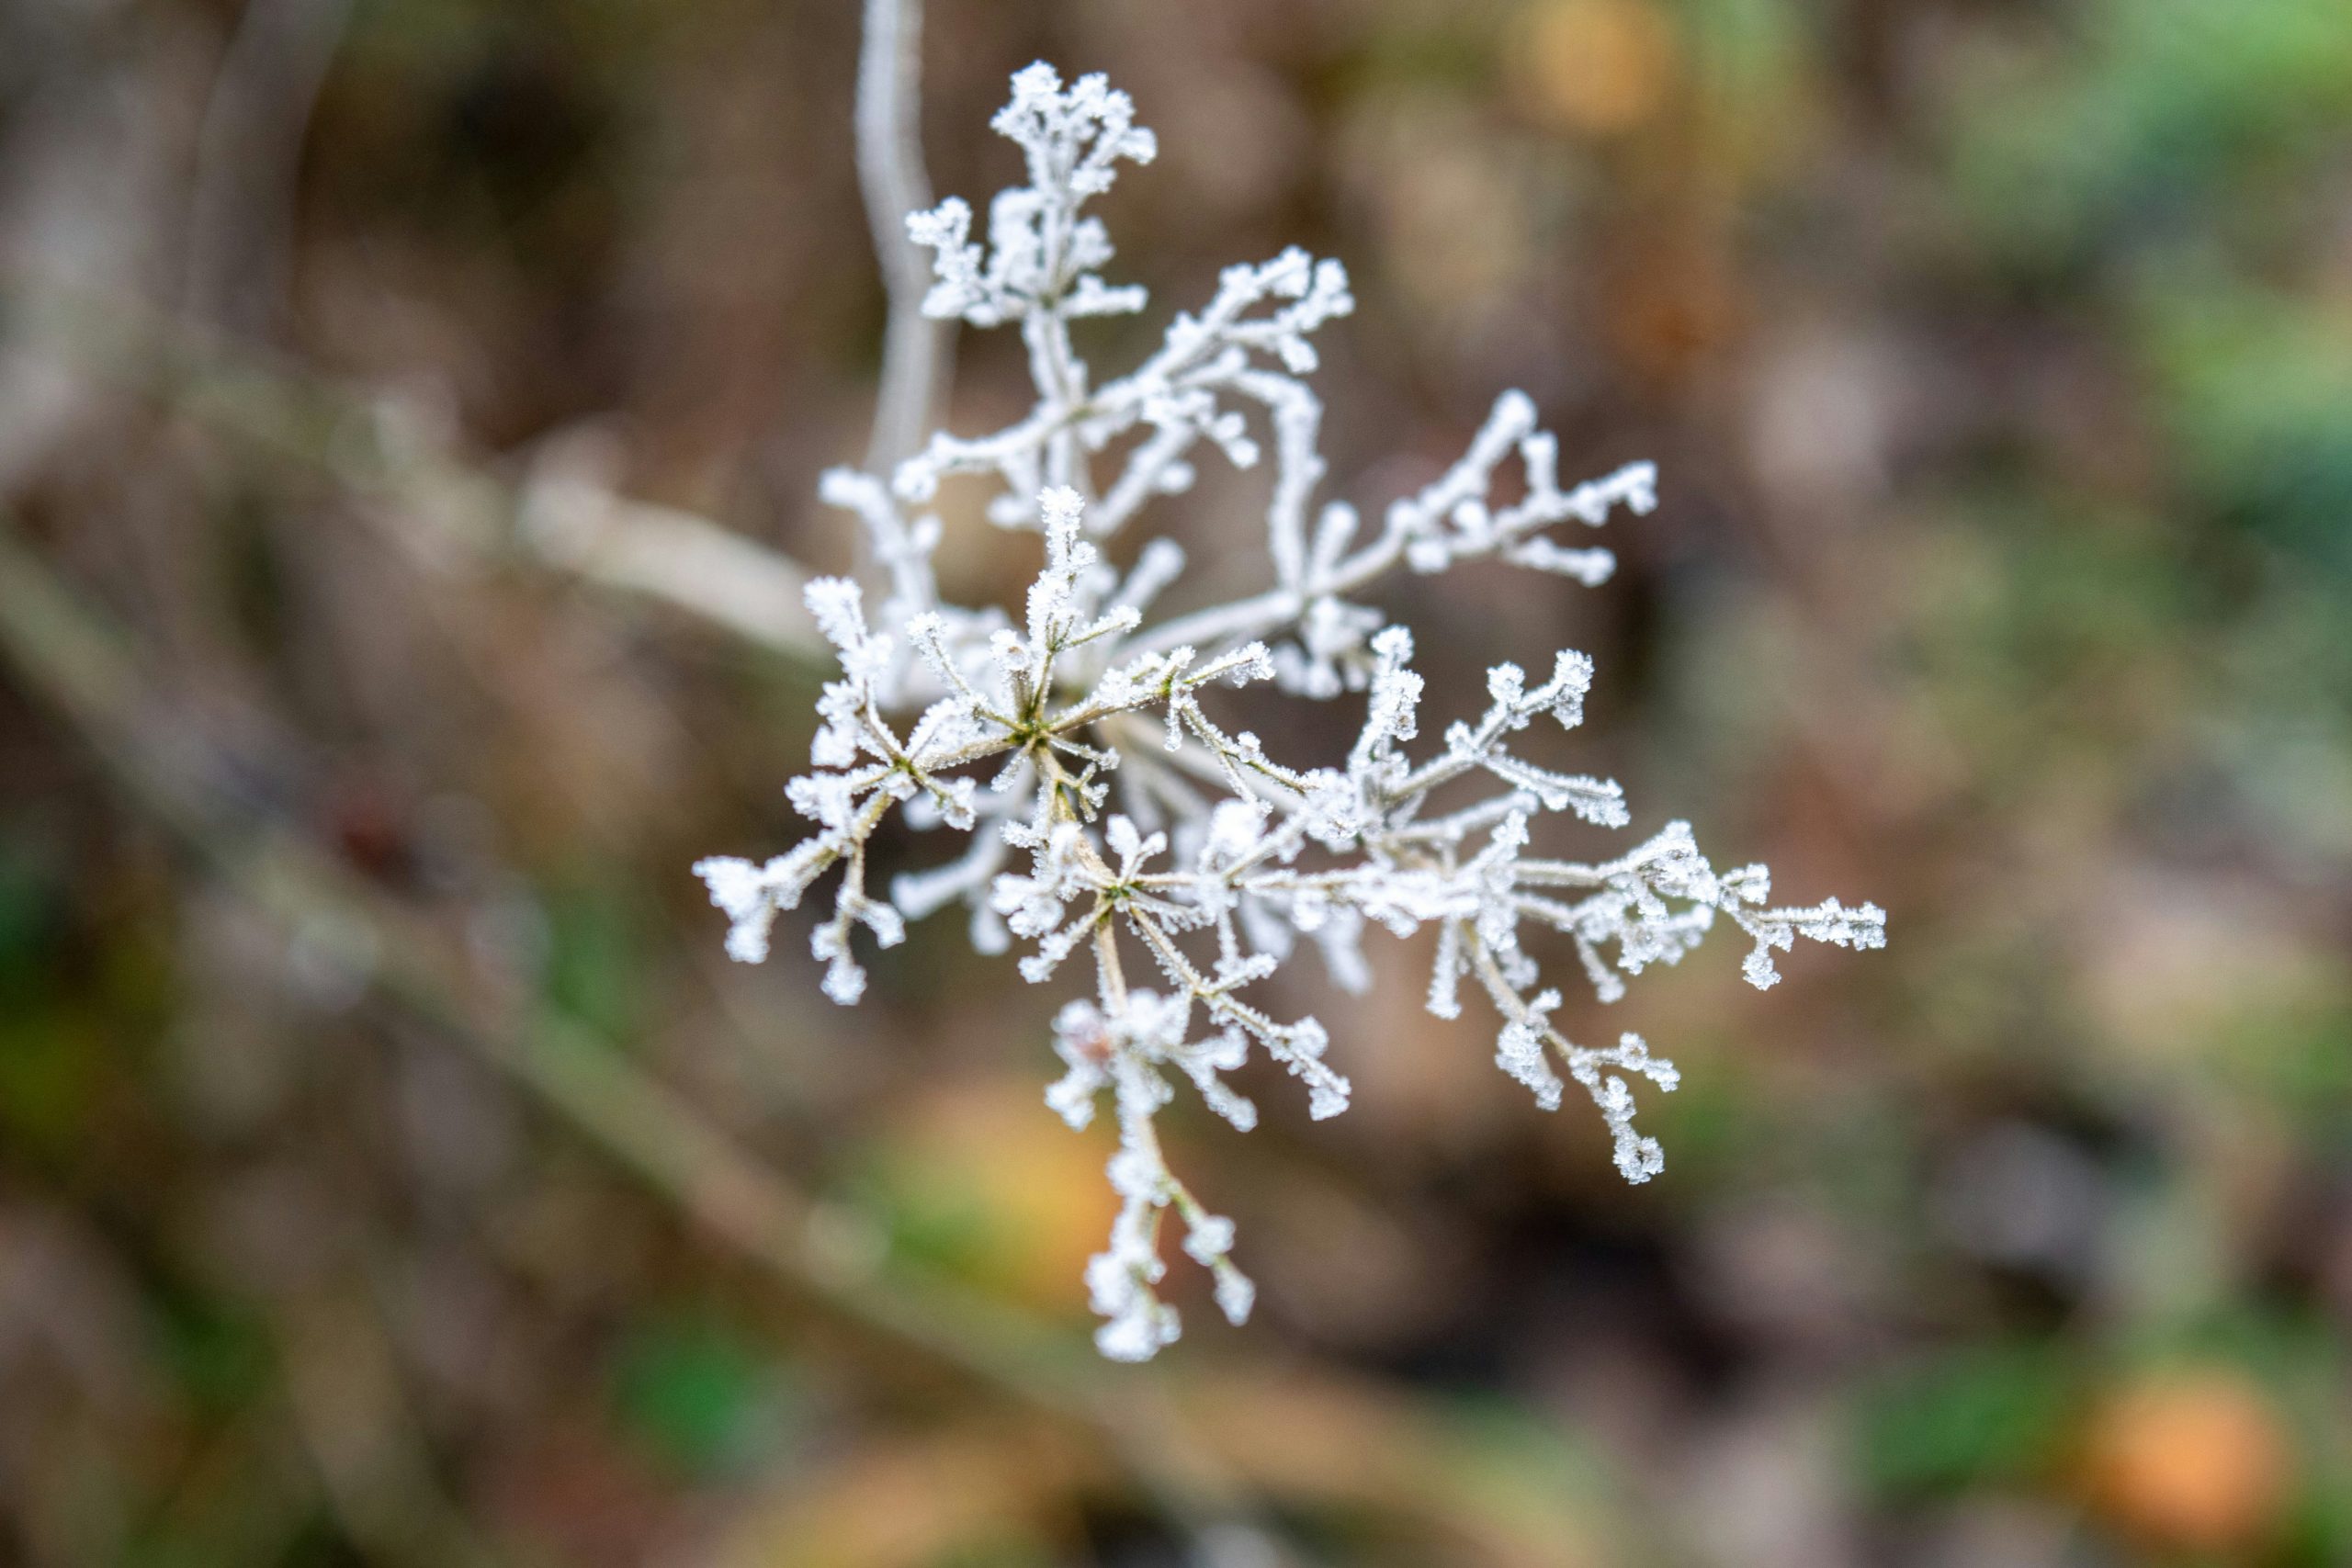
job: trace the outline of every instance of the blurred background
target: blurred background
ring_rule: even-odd
[[[2352,1563],[2352,7],[2335,0],[1251,0],[930,6],[922,115],[937,188],[982,198],[1017,170],[984,122],[1023,62],[1110,72],[1162,146],[1104,205],[1150,316],[1100,329],[1098,367],[1129,363],[1165,310],[1205,299],[1218,265],[1300,243],[1348,263],[1360,310],[1323,337],[1337,488],[1374,507],[1448,463],[1504,385],[1533,394],[1576,475],[1657,458],[1662,510],[1611,528],[1623,570],[1598,592],[1489,567],[1388,585],[1376,602],[1419,630],[1439,694],[1566,643],[1600,660],[1592,722],[1561,755],[1625,782],[1640,829],[1688,816],[1719,861],[1770,860],[1787,901],[1874,898],[1891,912],[1886,953],[1799,952],[1763,995],[1723,947],[1562,1020],[1572,1035],[1635,1028],[1684,1067],[1682,1091],[1645,1100],[1668,1174],[1629,1190],[1589,1112],[1544,1117],[1491,1064],[1490,1025],[1421,1014],[1426,951],[1378,937],[1376,995],[1351,1005],[1304,965],[1283,1005],[1326,1020],[1356,1109],[1317,1125],[1280,1076],[1250,1078],[1268,1123],[1248,1138],[1180,1106],[1171,1157],[1239,1228],[1261,1313],[1233,1331],[1179,1266],[1186,1340],[1141,1371],[1094,1362],[1079,1271],[1108,1223],[1105,1128],[1073,1135],[1040,1102],[1053,1003],[938,921],[885,957],[860,1009],[824,1002],[797,925],[763,968],[728,964],[691,861],[786,847],[822,666],[773,635],[782,586],[727,553],[736,535],[838,570],[852,537],[812,497],[817,472],[864,451],[884,313],[849,139],[857,7],[777,0],[17,0],[0,11],[0,1562],[47,1564],[1675,1564],[1794,1568]],[[1207,590],[1255,584],[1244,484],[1217,481],[1165,511]],[[1009,599],[1035,566],[952,493],[942,573],[966,603]],[[1026,404],[1017,343],[966,333],[954,423],[983,429]],[[681,556],[718,564],[744,637],[662,598]],[[1290,716],[1251,713],[1335,745],[1348,716]]]

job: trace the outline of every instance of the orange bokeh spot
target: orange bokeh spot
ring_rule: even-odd
[[[2226,1371],[2169,1373],[2118,1391],[2094,1414],[2086,1437],[2084,1477],[2090,1502],[2126,1533],[2157,1547],[2223,1552],[2255,1545],[2273,1529],[2288,1494],[2292,1458],[2276,1411],[2245,1378]]]
[[[1671,24],[1649,0],[1541,0],[1524,14],[1511,64],[1532,113],[1555,129],[1589,135],[1608,135],[1634,130],[1655,118],[1665,100],[1675,69],[1679,47]]]

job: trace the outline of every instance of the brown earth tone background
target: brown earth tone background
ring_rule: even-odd
[[[859,1010],[825,1003],[796,927],[763,969],[729,965],[690,862],[784,847],[821,667],[582,574],[539,501],[584,493],[694,514],[831,570],[852,552],[814,478],[864,450],[883,312],[849,141],[856,6],[722,0],[20,0],[0,11],[0,1562],[37,1565],[1440,1564],[2018,1568],[2352,1562],[2352,10],[2337,0],[1129,0],[929,7],[924,135],[937,188],[982,198],[1015,169],[984,121],[1029,59],[1112,73],[1164,149],[1105,209],[1155,315],[1100,335],[1112,364],[1229,263],[1300,243],[1349,264],[1360,310],[1327,334],[1328,447],[1342,491],[1375,506],[1443,466],[1504,385],[1533,395],[1577,474],[1657,458],[1663,507],[1611,528],[1624,568],[1600,592],[1482,567],[1391,587],[1442,694],[1566,643],[1600,665],[1577,765],[1623,780],[1643,829],[1685,815],[1719,856],[1770,860],[1789,899],[1875,898],[1891,915],[1887,953],[1800,952],[1764,996],[1715,948],[1566,1024],[1637,1029],[1684,1067],[1683,1090],[1645,1107],[1668,1172],[1627,1190],[1590,1115],[1545,1116],[1492,1066],[1487,1026],[1420,1012],[1424,952],[1382,939],[1369,1002],[1290,992],[1329,1023],[1357,1107],[1317,1125],[1280,1077],[1256,1080],[1268,1124],[1246,1138],[1188,1111],[1172,1129],[1202,1196],[1237,1217],[1261,1314],[1237,1332],[1181,1280],[1187,1339],[1144,1371],[1096,1364],[1078,1273],[1107,1224],[1106,1133],[1070,1134],[1041,1104],[1052,1002],[940,923],[885,957]],[[1202,590],[1251,585],[1248,487],[1217,479],[1179,505]],[[942,575],[967,602],[1017,594],[1035,559],[952,496]],[[958,429],[1023,406],[1017,344],[966,333]],[[1353,722],[1271,700],[1251,716],[1335,749]]]

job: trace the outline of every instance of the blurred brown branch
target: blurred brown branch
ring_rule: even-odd
[[[302,146],[330,64],[347,26],[350,0],[248,0],[217,73],[198,137],[187,222],[187,246],[185,306],[195,319],[266,334],[277,311],[291,257],[296,190]]]
[[[412,400],[359,391],[275,362],[258,349],[124,299],[95,298],[55,280],[17,277],[0,290],[0,311],[58,361],[80,374],[98,374],[131,386],[212,428],[325,471],[405,548],[445,570],[511,556],[565,572],[606,591],[655,600],[777,653],[831,660],[800,599],[806,574],[783,554],[705,517],[623,497],[612,486],[610,451],[590,433],[558,435],[541,444],[517,480],[463,457],[434,412]]]

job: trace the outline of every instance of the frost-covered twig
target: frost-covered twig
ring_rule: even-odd
[[[905,921],[962,901],[983,952],[1023,942],[1023,976],[1046,984],[1082,953],[1093,960],[1093,996],[1061,1009],[1053,1040],[1066,1070],[1046,1100],[1075,1127],[1108,1095],[1120,1137],[1108,1171],[1123,1207],[1087,1277],[1106,1357],[1140,1360],[1177,1337],[1158,1233],[1172,1212],[1227,1317],[1244,1320],[1254,1292],[1233,1260],[1233,1228],[1169,1168],[1155,1121],[1182,1079],[1238,1130],[1257,1112],[1226,1078],[1259,1050],[1305,1083],[1313,1117],[1344,1111],[1350,1086],[1325,1060],[1329,1036],[1313,1017],[1284,1021],[1250,997],[1306,940],[1343,988],[1365,986],[1364,930],[1436,933],[1429,1010],[1453,1019],[1468,976],[1498,1011],[1497,1063],[1555,1110],[1573,1079],[1603,1114],[1624,1178],[1642,1182],[1663,1168],[1659,1145],[1634,1131],[1633,1079],[1672,1090],[1678,1075],[1632,1033],[1606,1049],[1576,1045],[1551,1021],[1563,999],[1521,940],[1528,927],[1563,935],[1603,1003],[1651,964],[1678,962],[1723,918],[1749,935],[1748,980],[1768,987],[1796,936],[1859,949],[1882,945],[1884,916],[1873,905],[1771,908],[1762,866],[1717,872],[1678,821],[1619,859],[1589,864],[1530,855],[1535,820],[1557,813],[1613,829],[1632,819],[1615,783],[1547,769],[1521,754],[1517,739],[1540,718],[1575,728],[1594,674],[1588,657],[1562,650],[1540,683],[1509,662],[1488,671],[1486,708],[1416,757],[1423,689],[1408,632],[1351,597],[1399,565],[1426,573],[1487,558],[1596,585],[1614,569],[1608,549],[1562,545],[1551,530],[1655,506],[1655,470],[1645,462],[1563,491],[1555,446],[1522,393],[1502,395],[1461,459],[1430,487],[1391,502],[1370,539],[1345,502],[1310,512],[1324,474],[1311,334],[1352,306],[1343,269],[1297,251],[1228,270],[1199,313],[1179,313],[1142,365],[1097,387],[1069,331],[1074,319],[1142,310],[1144,290],[1103,281],[1112,244],[1086,204],[1156,148],[1124,93],[1036,64],[1019,73],[996,128],[1023,149],[1028,179],[992,200],[984,243],[958,197],[910,216],[909,233],[935,253],[927,311],[980,327],[1019,325],[1036,395],[1023,419],[980,436],[937,434],[889,479],[836,470],[821,493],[855,514],[890,580],[876,629],[850,581],[812,581],[807,602],[842,665],[820,699],[812,771],[788,790],[817,832],[765,863],[716,856],[696,866],[732,923],[728,948],[744,961],[764,957],[775,919],[839,864],[831,912],[810,937],[831,997],[854,1003],[866,984],[853,944],[860,926],[884,947],[903,940]],[[1153,500],[1188,489],[1203,443],[1244,468],[1271,440],[1273,479],[1266,516],[1270,586],[1254,596],[1152,624],[1149,610],[1184,559],[1172,540],[1149,540],[1123,577],[1091,542],[1119,531]],[[1043,559],[1021,618],[943,603],[929,563],[941,525],[918,509],[960,475],[991,483],[990,519],[1042,535]],[[1268,681],[1310,700],[1363,693],[1365,723],[1339,766],[1298,766],[1220,716],[1216,688]],[[891,815],[973,835],[969,851],[876,897],[865,883],[867,845]],[[1516,457],[1518,500],[1498,501],[1498,472]],[[1159,979],[1129,984],[1138,955]]]

